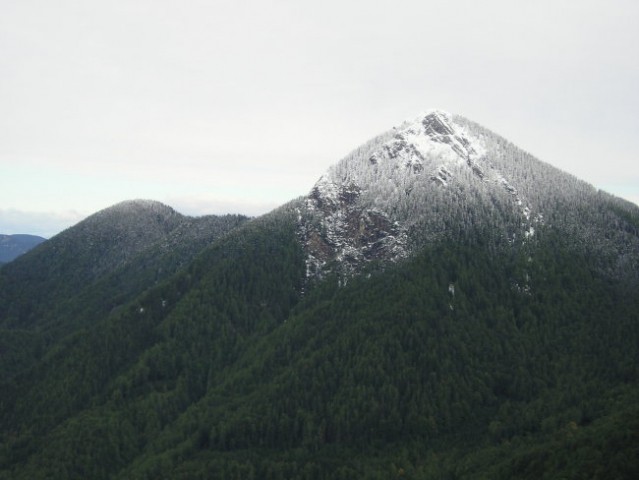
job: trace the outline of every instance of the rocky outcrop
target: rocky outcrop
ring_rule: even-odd
[[[406,256],[406,234],[397,222],[393,222],[387,215],[382,212],[362,207],[358,201],[361,193],[361,188],[353,183],[346,183],[339,185],[323,177],[313,189],[306,200],[307,215],[300,221],[299,230],[300,237],[307,251],[307,276],[316,277],[337,269],[339,273],[346,274],[356,271],[362,264],[375,260],[395,260]]]

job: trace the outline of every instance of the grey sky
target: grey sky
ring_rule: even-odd
[[[639,204],[639,89],[639,2],[619,0],[455,1],[184,1],[132,0],[90,1],[0,0],[0,233],[32,233],[49,235],[106,206],[130,198],[154,198],[189,214],[238,212],[257,215],[306,192],[328,167],[367,139],[426,109],[436,106],[478,121],[539,158],[609,191]]]

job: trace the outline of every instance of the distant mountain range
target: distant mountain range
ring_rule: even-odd
[[[0,234],[0,264],[9,262],[30,250],[46,240],[45,238],[37,236],[24,234],[18,234],[8,235]]]
[[[232,215],[191,218],[155,201],[128,201],[99,212],[0,268],[0,479],[73,478],[257,479],[430,478],[473,479],[638,478],[639,470],[639,208],[540,161],[484,127],[445,111],[431,110],[365,143],[328,170],[307,194],[255,219]]]

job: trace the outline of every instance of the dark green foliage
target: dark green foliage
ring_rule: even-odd
[[[541,230],[534,244],[495,247],[482,232],[464,232],[464,241],[431,243],[409,260],[397,265],[370,265],[370,271],[347,280],[330,277],[310,286],[305,280],[304,255],[296,237],[294,204],[247,224],[205,249],[190,266],[135,297],[111,313],[104,309],[97,320],[54,343],[29,370],[3,385],[0,409],[0,478],[239,478],[243,479],[452,478],[635,478],[638,472],[639,295],[635,286],[605,277],[587,255],[573,251],[563,238]],[[2,345],[18,343],[30,352],[42,348],[29,332],[13,330]]]
[[[3,268],[0,274],[0,327],[8,328],[0,338],[0,370],[0,382],[7,380],[25,370],[60,339],[96,322],[124,307],[127,303],[190,264],[195,256],[213,242],[246,221],[246,217],[231,215],[194,218],[184,217],[162,205],[154,203],[138,205],[133,201],[133,206],[113,207],[95,215]],[[31,339],[26,347],[12,339],[16,332]],[[130,227],[132,232],[120,233]]]

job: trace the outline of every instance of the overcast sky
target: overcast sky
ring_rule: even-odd
[[[433,106],[464,115],[498,133],[534,155],[605,190],[639,204],[639,2],[632,0],[347,1],[89,0],[0,0],[0,233],[29,233],[50,236],[96,211],[126,199],[149,198],[162,201],[187,214],[229,213],[260,214],[308,191],[326,169],[364,141]]]

